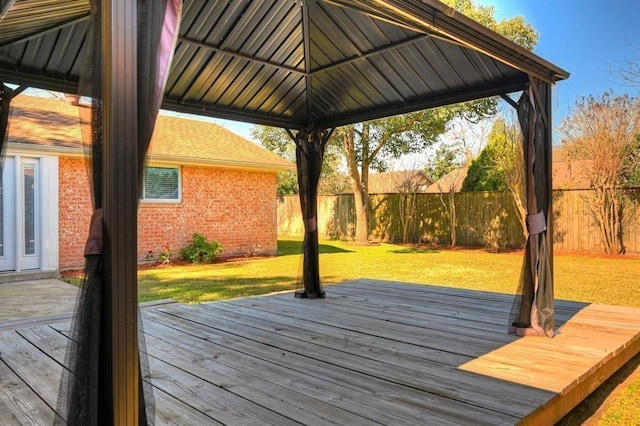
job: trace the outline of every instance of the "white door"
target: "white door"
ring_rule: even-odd
[[[16,241],[15,202],[15,159],[11,157],[5,158],[0,179],[0,271],[10,271],[15,270],[16,264],[16,249],[15,245]]]
[[[20,251],[19,268],[23,270],[34,269],[39,269],[41,264],[41,203],[40,184],[41,178],[40,173],[39,160],[25,158],[20,161],[20,170],[17,185],[19,204],[21,208],[17,214],[18,220],[18,233],[17,241]]]

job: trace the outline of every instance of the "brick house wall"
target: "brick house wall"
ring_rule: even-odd
[[[138,231],[138,256],[141,261],[150,249],[156,257],[168,243],[175,255],[180,249],[190,243],[192,234],[197,231],[210,240],[215,240],[223,244],[223,255],[275,253],[277,249],[277,208],[276,177],[275,172],[265,172],[237,169],[183,166],[181,170],[182,186],[182,202],[178,204],[142,203],[139,208]],[[79,267],[84,263],[83,252],[92,209],[89,188],[88,175],[84,158],[59,157],[59,266],[61,270]]]

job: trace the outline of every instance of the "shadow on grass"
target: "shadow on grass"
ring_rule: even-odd
[[[440,250],[430,248],[408,247],[402,247],[404,248],[399,248],[394,250],[390,250],[389,252],[395,254],[433,254],[440,253]]]
[[[140,302],[163,299],[172,299],[182,303],[191,303],[211,301],[258,295],[281,291],[294,290],[301,286],[299,276],[276,276],[265,278],[244,278],[236,276],[223,276],[219,277],[211,276],[199,278],[179,278],[173,279],[161,278],[150,275],[139,278],[138,289]]]
[[[296,240],[278,240],[278,256],[298,255],[302,253],[302,241]],[[320,254],[352,253],[356,251],[348,250],[332,245],[328,244],[319,244],[319,250]]]
[[[640,354],[638,354],[630,360],[601,385],[590,395],[579,404],[556,424],[556,426],[577,426],[583,424],[598,412],[605,402],[608,397],[615,391],[617,386],[624,382],[636,369],[640,368]]]
[[[296,272],[295,276],[276,276],[265,278],[250,278],[234,276],[222,276],[218,277],[210,276],[199,278],[183,278],[169,279],[152,275],[139,277],[138,286],[138,301],[143,302],[165,299],[171,299],[183,303],[197,303],[260,295],[284,291],[292,291],[302,288],[302,278]],[[336,283],[336,276],[323,276],[322,281],[326,284]]]

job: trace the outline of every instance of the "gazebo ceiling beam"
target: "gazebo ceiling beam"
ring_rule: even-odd
[[[528,82],[528,76],[524,75],[521,80],[512,80],[492,86],[485,86],[474,89],[467,89],[461,92],[449,93],[425,99],[421,101],[388,106],[383,109],[379,109],[377,114],[372,115],[370,111],[358,112],[328,121],[315,123],[315,127],[322,128],[326,128],[337,127],[354,123],[371,120],[422,110],[485,98],[498,95],[505,93],[511,93],[523,90]]]
[[[471,90],[447,94],[427,99],[421,102],[404,103],[390,106],[380,110],[373,118],[370,111],[364,111],[314,123],[302,122],[292,122],[291,117],[277,116],[265,116],[261,114],[252,114],[246,111],[237,111],[224,107],[217,107],[213,105],[204,106],[183,101],[165,99],[161,107],[166,109],[218,118],[243,121],[258,124],[284,128],[302,129],[307,128],[332,128],[363,121],[386,117],[388,116],[441,106],[520,91],[524,89],[529,81],[527,76],[523,75],[519,80],[512,80],[491,86],[486,86]]]
[[[510,105],[514,108],[517,109],[518,107],[518,103],[514,100],[507,94],[504,93],[499,96],[504,100]]]
[[[189,37],[179,36],[178,41],[190,44],[225,55],[241,59],[271,67],[284,70],[293,73],[300,75],[304,75],[305,71],[299,69],[291,66],[277,63],[239,52],[232,51],[215,45],[197,40]]]
[[[309,16],[308,3],[303,1],[302,6],[302,25],[304,49],[304,56],[305,76],[306,96],[307,100],[306,105],[307,113],[307,117],[312,117],[312,103],[314,98],[313,93],[313,88],[311,72],[311,46],[310,37]]]
[[[24,73],[2,69],[0,69],[0,80],[10,84],[14,84],[22,86],[34,87],[42,89],[66,93],[77,93],[78,87],[78,82],[70,80],[62,80],[58,78],[44,76]]]
[[[410,38],[386,45],[381,47],[364,52],[359,55],[350,57],[340,61],[337,61],[328,65],[316,69],[311,73],[313,74],[325,72],[341,66],[350,64],[354,62],[382,54],[389,51],[398,49],[405,46],[413,44],[426,38],[430,38],[430,34],[422,34]]]
[[[0,47],[2,47],[21,42],[29,41],[31,39],[38,38],[50,32],[59,30],[67,26],[87,21],[90,15],[90,11],[87,11],[80,15],[73,16],[65,20],[59,21],[52,25],[42,28],[34,29],[33,32],[27,34],[23,34],[17,37],[0,42]]]

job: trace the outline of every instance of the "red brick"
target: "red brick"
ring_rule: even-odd
[[[207,239],[223,243],[223,255],[262,253],[272,253],[277,250],[276,177],[274,173],[257,171],[185,166],[182,170],[182,202],[178,204],[140,203],[138,222],[138,256],[141,261],[146,253],[151,249],[156,256],[162,252],[167,243],[176,256],[180,249],[190,243],[192,234],[196,232],[203,234]],[[60,157],[59,166],[59,217],[60,269],[76,268],[84,263],[83,252],[92,210],[87,169],[84,159]]]

